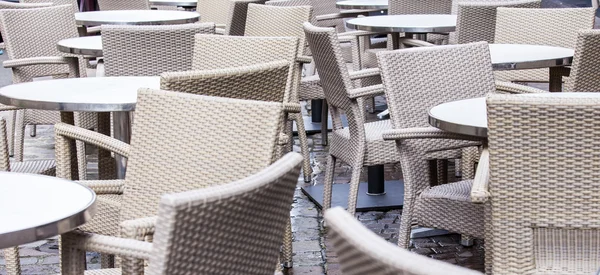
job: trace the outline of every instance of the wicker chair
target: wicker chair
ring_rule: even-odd
[[[569,77],[565,84],[565,92],[600,92],[600,79],[596,76],[600,70],[598,66],[598,49],[600,49],[600,30],[581,30],[578,33],[574,59],[571,68],[571,72]]]
[[[70,177],[70,168],[67,164],[70,158],[67,139],[79,139],[129,158],[125,180],[99,181],[82,182],[94,189],[99,196],[99,204],[98,213],[91,222],[82,227],[83,230],[106,235],[116,235],[143,240],[154,232],[154,222],[144,218],[154,215],[158,198],[165,193],[182,191],[206,186],[216,182],[226,182],[244,177],[261,169],[272,163],[278,139],[282,117],[282,103],[244,101],[221,98],[212,98],[180,93],[149,91],[141,89],[139,93],[131,145],[112,139],[108,136],[60,124],[55,127],[56,138],[57,172],[58,177]],[[187,182],[184,178],[194,178],[193,184]],[[224,116],[220,113],[224,110],[229,111],[229,115]],[[170,138],[165,138],[166,131],[170,134]],[[135,268],[140,263],[131,263]],[[237,88],[244,91],[244,85]],[[172,157],[165,158],[165,153]],[[104,266],[111,266],[108,261]]]
[[[79,12],[79,8],[78,3],[76,0],[51,0],[53,1],[45,0],[20,0],[20,3],[10,3],[13,4],[20,4],[31,5],[35,4],[40,5],[52,5],[56,6],[61,5],[71,5],[71,6],[73,13],[75,13]],[[3,6],[4,5],[11,2],[3,2]]]
[[[266,0],[231,0],[230,5],[227,22],[225,29],[225,35],[244,36],[245,31],[248,9],[248,4],[264,4]]]
[[[261,171],[231,183],[175,194],[163,195],[158,206],[158,215],[155,219],[157,225],[154,243],[76,232],[66,234],[62,236],[62,275],[84,275],[85,263],[85,251],[90,249],[102,252],[119,254],[123,256],[149,260],[148,273],[154,274],[272,274],[279,252],[279,246],[292,201],[296,181],[299,175],[301,156],[296,153],[290,153],[283,158]],[[104,274],[121,274],[120,270],[99,270]],[[214,179],[204,182],[213,185],[221,184],[224,179],[218,180]],[[187,178],[182,179],[194,184],[195,178]],[[99,271],[89,272],[95,274]]]
[[[31,173],[51,176],[55,176],[55,160],[42,160],[19,162],[10,162],[9,158],[9,154],[6,127],[6,121],[2,118],[0,118],[0,171],[6,171],[20,173]],[[20,275],[21,271],[19,257],[19,252],[18,247],[11,247],[4,250],[5,267],[8,275]]]
[[[215,23],[216,27],[221,29],[225,28],[228,21],[229,12],[230,8],[230,0],[198,0],[196,10],[200,15],[200,22],[210,22]]]
[[[375,234],[363,225],[350,214],[338,206],[325,212],[324,216],[329,228],[328,235],[340,260],[341,271],[345,275],[360,275],[364,274],[377,275],[394,275],[398,274],[407,275],[473,275],[482,273],[456,266],[439,260],[431,259],[408,251],[391,244]]]
[[[99,9],[103,11],[108,10],[150,10],[150,5],[148,0],[129,0],[125,1],[121,0],[97,0],[98,5]]]
[[[596,97],[574,96],[548,97],[536,97],[497,95],[490,95],[487,100],[489,153],[490,168],[489,183],[483,181],[473,186],[472,197],[474,201],[485,202],[486,213],[486,274],[594,274],[598,269],[598,262],[600,230],[600,217],[594,197],[600,190],[595,174],[599,171],[596,160],[598,121],[592,118],[600,114],[600,100]]]
[[[494,43],[502,43],[533,44],[555,46],[570,48],[575,48],[576,44],[578,30],[587,29],[592,29],[594,25],[595,12],[595,8],[571,8],[549,9],[528,9],[506,8],[497,8],[497,14],[496,33]],[[495,72],[496,79],[503,81],[548,82],[549,69],[535,69],[531,70],[523,70],[501,71]],[[551,72],[566,76],[566,69],[559,69],[562,67],[558,67]],[[551,90],[560,90],[561,83],[551,84]]]

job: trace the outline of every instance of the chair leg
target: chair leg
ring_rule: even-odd
[[[76,147],[78,164],[79,180],[86,180],[87,178],[87,161],[86,156],[85,143],[80,141],[76,141]]]
[[[18,247],[12,247],[4,249],[5,266],[6,264],[7,275],[19,275],[21,274],[21,270],[19,258],[19,251]]]
[[[282,264],[284,268],[291,268],[293,265],[293,248],[292,244],[293,242],[293,238],[291,224],[291,219],[288,219],[288,223],[286,226],[284,235],[283,246],[283,262]]]
[[[15,126],[14,131],[15,129],[14,151],[13,152],[15,161],[19,162],[23,161],[24,147],[25,126],[24,115],[25,117],[24,110],[18,110],[17,113]]]
[[[329,154],[327,158],[327,161],[324,182],[323,199],[323,203],[322,210],[324,211],[330,208],[331,208],[332,192],[332,188],[334,175],[334,171],[336,162],[336,158],[330,154]]]
[[[358,192],[362,167],[357,165],[357,167],[352,167],[352,172],[350,184],[350,190],[348,200],[348,206],[347,211],[353,216],[355,215],[357,202]]]
[[[32,125],[32,127],[30,129],[30,137],[35,137],[37,134],[37,127],[36,125]]]
[[[402,212],[399,231],[398,236],[398,244],[401,248],[408,249],[410,244],[410,235],[412,227],[413,208],[414,200],[413,198],[409,198],[405,197]]]
[[[324,99],[323,102],[322,106],[321,123],[321,145],[323,146],[327,146],[328,142],[328,107],[327,100]]]
[[[460,244],[463,246],[468,247],[473,246],[474,242],[473,243],[473,238],[467,235],[461,234]]]
[[[16,121],[17,111],[10,111],[10,118],[8,122],[7,121],[8,144],[9,154],[11,157],[14,156],[14,152],[15,134],[15,125]]]
[[[294,114],[294,118],[296,122],[297,129],[299,141],[300,142],[301,152],[303,156],[303,166],[304,182],[311,182],[312,169],[310,159],[310,155],[308,146],[308,142],[302,116],[299,114]]]
[[[113,268],[115,267],[115,257],[116,256],[103,253],[100,254],[100,259],[101,267],[102,269]]]

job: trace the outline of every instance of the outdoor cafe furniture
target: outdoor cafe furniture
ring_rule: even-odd
[[[186,9],[192,9],[196,8],[198,0],[149,0],[149,1],[151,5],[166,6],[171,6],[182,7]]]
[[[340,1],[336,3],[336,7],[342,9],[349,10],[353,9],[376,10],[388,10],[388,0],[346,0],[344,1]]]
[[[94,26],[106,24],[115,25],[163,25],[184,24],[197,22],[200,17],[198,13],[187,11],[151,10],[117,10],[99,11],[81,12],[75,14],[75,18],[78,25],[90,26]]]
[[[573,49],[576,47],[577,33],[580,30],[592,29],[594,25],[595,12],[594,8],[537,9],[503,8],[497,8],[497,15],[496,31],[494,43],[503,44],[532,44],[554,46]],[[568,75],[568,69],[561,67],[551,67],[548,69],[544,69],[509,71],[495,72],[496,79],[501,81],[524,82],[547,82],[550,74],[550,91],[555,92],[560,92],[562,87],[562,76]]]
[[[569,92],[600,92],[600,78],[598,78],[598,64],[599,62],[598,49],[600,49],[600,30],[580,30],[577,34],[577,39],[574,57],[569,76],[565,83],[564,91]]]
[[[336,207],[326,211],[324,217],[329,229],[328,236],[332,243],[339,258],[340,269],[344,275],[360,275],[364,274],[383,275],[403,274],[410,275],[481,275],[481,273],[442,261],[433,259],[414,253],[390,243],[374,233],[341,207]]]
[[[252,172],[237,179],[203,179],[212,186],[198,190],[196,188],[186,192],[181,191],[169,191],[182,193],[161,195],[151,207],[156,225],[153,243],[77,231],[62,235],[61,270],[64,275],[83,275],[85,268],[85,251],[94,250],[102,253],[115,254],[125,258],[134,258],[149,262],[149,267],[123,265],[121,269],[105,269],[99,270],[102,274],[143,273],[144,269],[152,274],[273,274],[279,253],[279,248],[289,216],[294,191],[300,168],[301,156],[296,153],[290,153],[279,160],[257,171]],[[180,178],[180,181],[193,182],[198,178]]]
[[[57,43],[57,49],[62,52],[77,55],[81,55],[95,57],[103,57],[102,46],[102,36],[85,36],[81,37],[69,38],[61,40]]]

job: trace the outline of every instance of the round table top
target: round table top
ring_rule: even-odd
[[[514,44],[489,44],[491,57],[494,70],[512,70],[529,69],[553,67],[570,65],[573,59],[574,51],[575,50],[566,48],[540,45]]]
[[[151,5],[174,6],[185,7],[196,7],[197,5],[197,0],[151,0],[149,1]]]
[[[374,9],[388,9],[388,0],[348,0],[344,1],[341,1],[336,3],[336,7],[342,9],[365,9],[369,10]]]
[[[95,201],[96,195],[91,189],[75,182],[53,177],[38,175],[7,172],[0,172],[0,220],[0,249],[44,239],[70,231],[90,220],[96,211]]]
[[[57,45],[58,50],[62,52],[74,54],[86,55],[87,56],[102,57],[102,41],[101,36],[87,36],[83,37],[79,37],[60,40]]]
[[[485,97],[476,98],[454,101],[441,104],[430,109],[428,113],[429,117],[429,124],[435,127],[449,132],[481,137],[487,137],[487,109]],[[560,93],[548,93],[526,94],[526,96],[566,97],[580,97],[584,98],[595,97],[600,97],[600,93],[570,93],[562,92]]]
[[[160,77],[90,77],[88,78],[74,78],[38,81],[10,85],[0,88],[0,103],[13,106],[31,109],[67,111],[109,112],[124,111],[134,111],[137,100],[137,90],[142,87],[160,89]]]
[[[200,16],[197,12],[189,11],[154,10],[111,10],[109,11],[95,11],[75,13],[76,23],[79,25],[100,25],[104,24],[121,25],[157,25],[193,23],[199,21]]]
[[[366,31],[383,32],[395,32],[418,33],[451,32],[455,31],[457,16],[455,15],[437,14],[416,14],[412,15],[389,15],[364,17],[352,19],[347,21],[346,24],[349,28]]]

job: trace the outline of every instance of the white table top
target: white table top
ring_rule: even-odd
[[[149,0],[150,4],[153,5],[173,6],[186,7],[196,7],[197,5],[197,0]]]
[[[92,26],[105,24],[122,25],[152,25],[175,24],[180,24],[193,23],[198,21],[200,16],[197,12],[189,11],[152,10],[111,10],[109,11],[96,11],[75,13],[76,23],[80,25]]]
[[[336,3],[336,7],[342,9],[368,9],[366,10],[375,9],[387,9],[388,7],[388,0],[348,0],[346,1],[341,1]]]
[[[418,14],[420,15],[395,15],[373,16],[352,19],[347,21],[346,24],[349,28],[353,29],[378,32],[395,32],[418,33],[447,32],[455,31],[457,16],[455,15],[438,14],[424,15]]]
[[[71,111],[109,112],[122,111],[134,111],[137,100],[137,90],[143,87],[160,89],[160,77],[90,77],[88,78],[73,78],[37,81],[10,85],[0,88],[0,103],[8,105],[31,109]]]
[[[486,98],[483,97],[479,98],[475,98],[449,102],[438,105],[429,110],[429,124],[435,127],[450,132],[474,136],[487,137],[487,117]],[[560,97],[578,97],[583,98],[600,97],[600,93],[570,93],[563,92],[559,93],[548,93],[528,94],[525,96]]]
[[[524,69],[545,68],[550,67],[571,65],[574,53],[574,49],[539,45],[513,44],[489,44],[490,52],[494,70],[515,70]]]
[[[37,175],[6,172],[0,172],[0,221],[0,249],[14,246],[52,237],[72,230],[90,220],[96,211],[95,203],[96,195],[92,190],[80,184],[70,181],[53,177]]]
[[[87,36],[83,37],[78,37],[74,38],[64,39],[58,42],[57,47],[59,51],[67,53],[98,57],[102,57],[102,43],[101,36]]]

